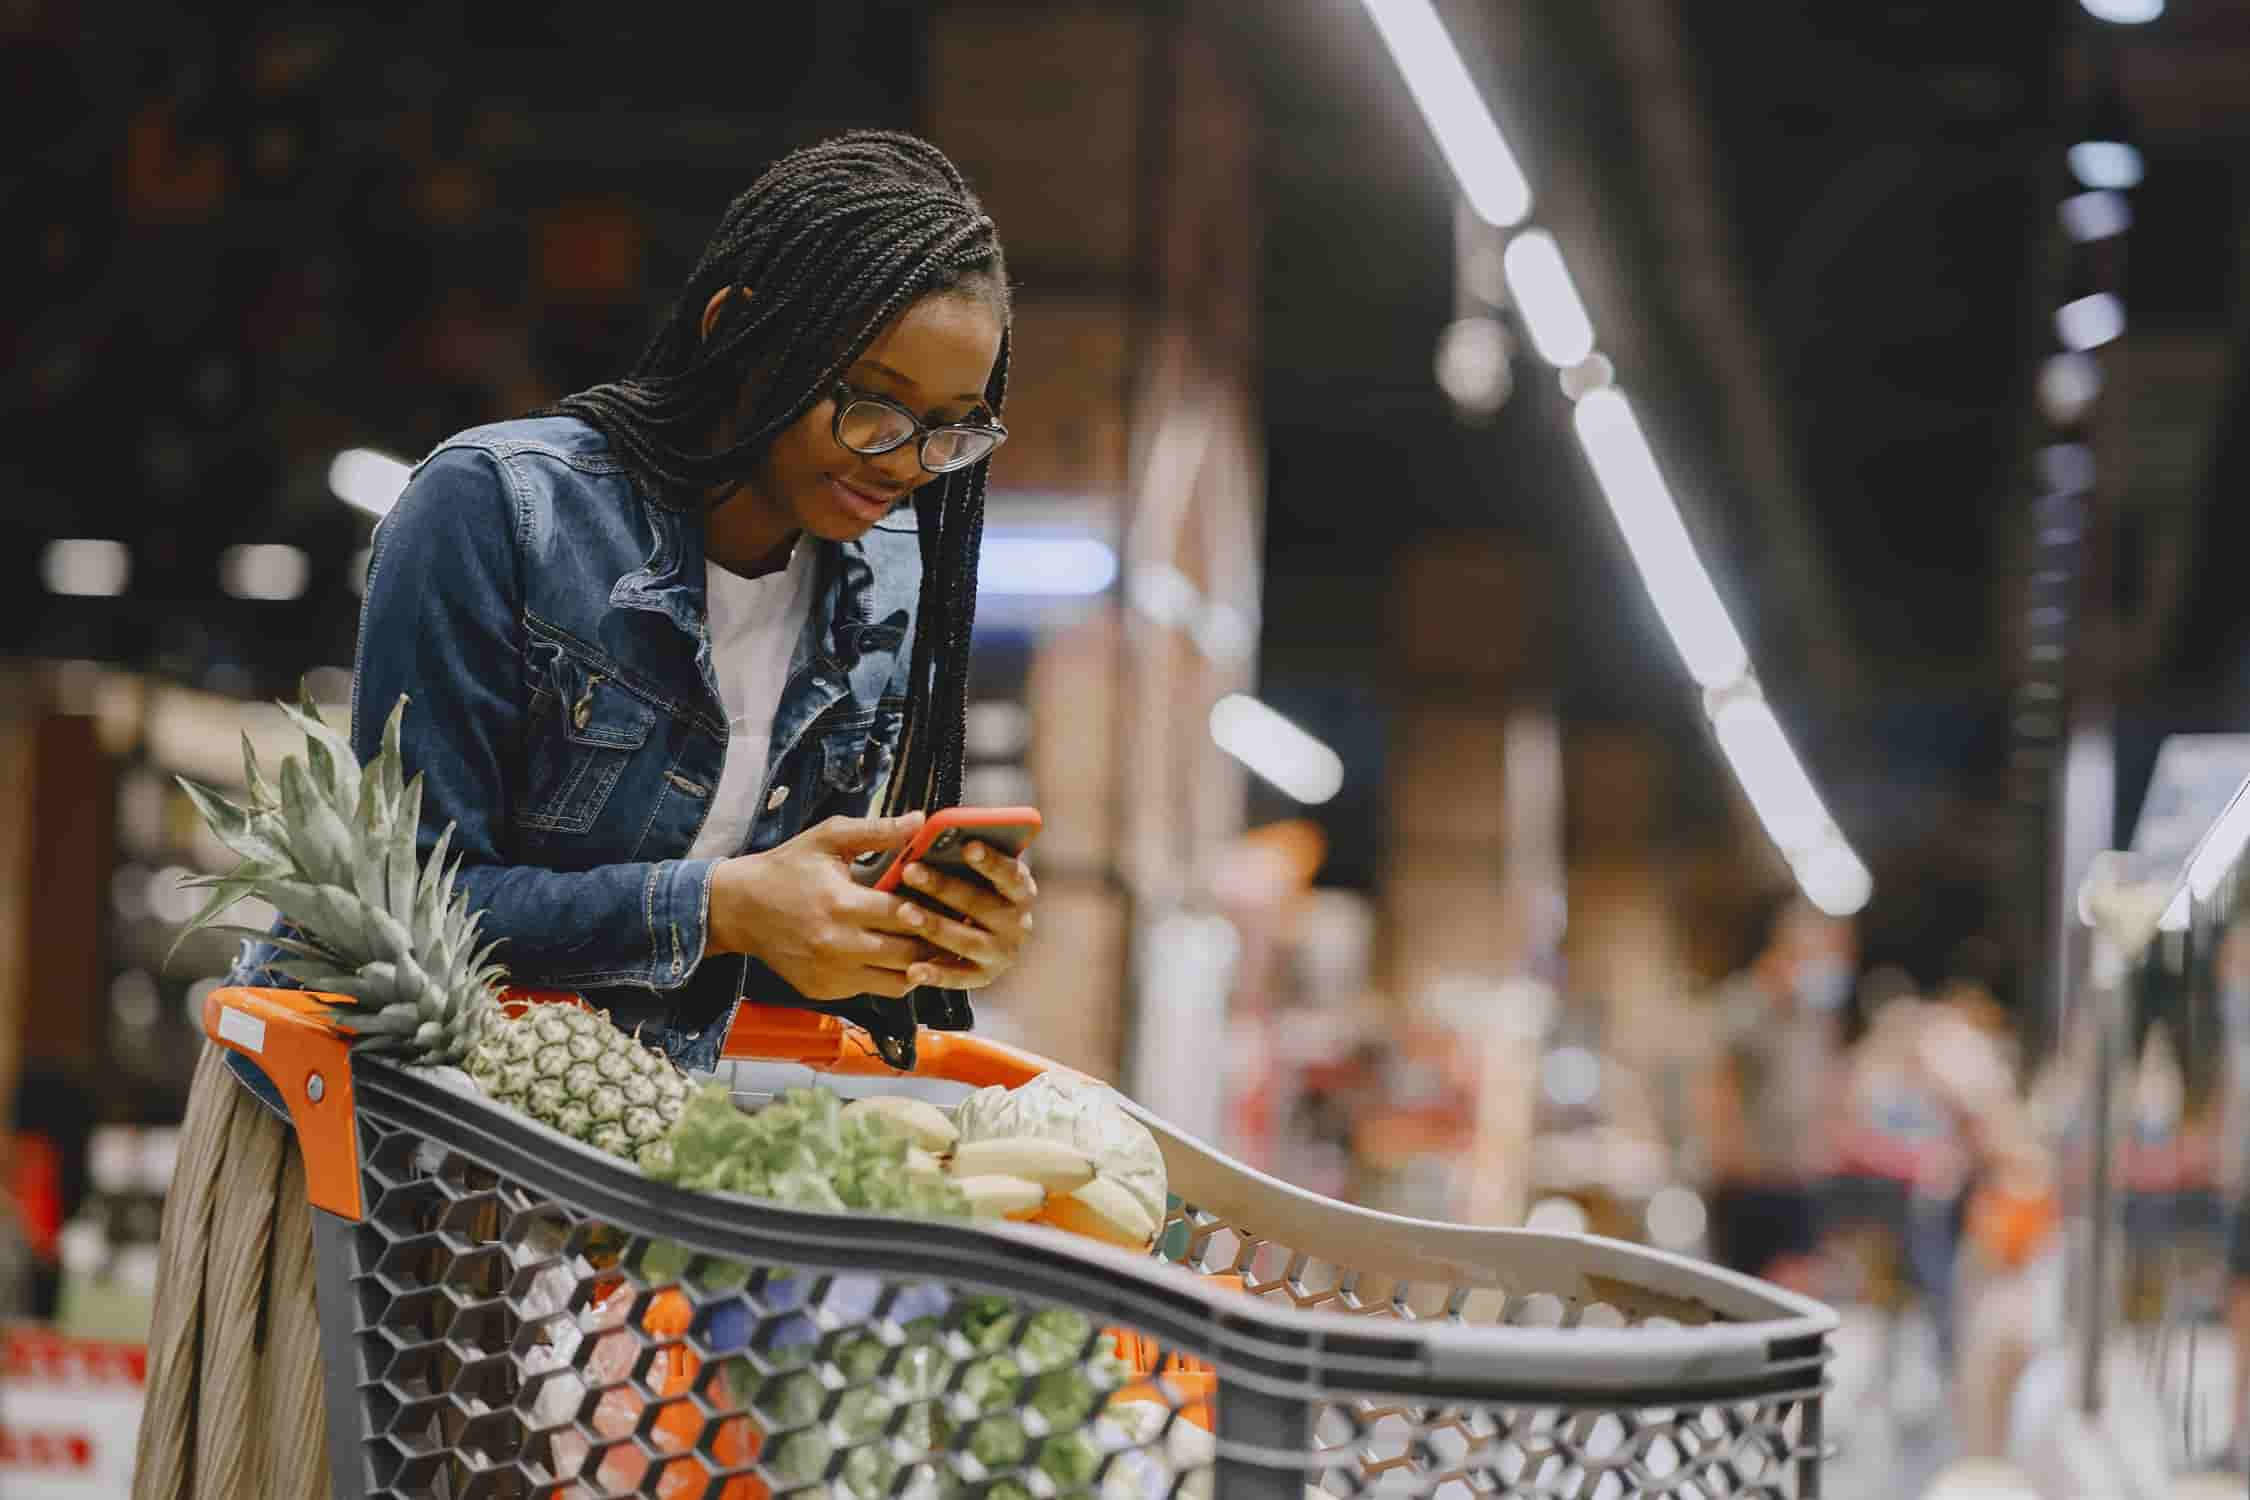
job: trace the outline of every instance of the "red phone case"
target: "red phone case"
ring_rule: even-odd
[[[1034,840],[1044,824],[1039,811],[1029,807],[987,808],[955,807],[931,815],[904,849],[890,854],[869,881],[874,890],[896,894],[905,867],[917,861],[955,865],[961,862],[944,858],[945,849],[973,840],[985,842],[1012,855],[1020,855]],[[974,874],[973,866],[959,865],[964,873]]]

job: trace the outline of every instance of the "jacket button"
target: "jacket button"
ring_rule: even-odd
[[[781,808],[788,798],[790,788],[785,784],[774,786],[766,800],[766,811],[771,812],[776,811]]]

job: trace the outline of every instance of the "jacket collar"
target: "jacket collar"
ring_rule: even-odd
[[[663,614],[692,639],[703,644],[707,614],[705,536],[698,518],[641,498],[652,548],[644,565],[619,577],[609,598],[613,607],[645,610]],[[876,570],[864,544],[857,540],[842,542],[818,541],[813,617],[827,621],[827,652],[846,668],[862,652],[863,626],[869,622]]]

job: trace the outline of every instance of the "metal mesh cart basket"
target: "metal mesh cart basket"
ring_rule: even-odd
[[[1815,1497],[1830,1311],[1773,1286],[1619,1241],[1418,1221],[1352,1208],[1263,1177],[1136,1109],[1162,1145],[1176,1206],[1152,1258],[1045,1228],[799,1212],[727,1195],[679,1191],[432,1075],[351,1057],[315,996],[222,988],[205,1002],[209,1034],[257,1062],[285,1095],[303,1147],[314,1216],[330,1449],[338,1497],[911,1497],[1288,1497],[1326,1496]],[[880,1071],[859,1034],[820,1016],[744,1009],[728,1053],[854,1074]],[[1022,1083],[1052,1065],[975,1038],[926,1032],[920,1072],[968,1084]]]

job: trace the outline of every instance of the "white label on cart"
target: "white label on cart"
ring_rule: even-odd
[[[237,1044],[253,1054],[263,1054],[267,1026],[263,1020],[231,1007],[222,1007],[218,1027],[220,1038]]]

